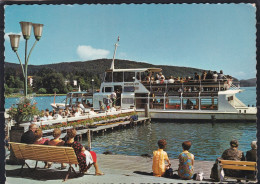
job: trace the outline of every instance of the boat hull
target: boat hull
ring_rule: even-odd
[[[255,113],[240,113],[220,112],[204,112],[200,111],[200,112],[189,111],[185,111],[177,112],[179,111],[155,110],[149,110],[149,115],[151,119],[156,119],[175,120],[217,120],[217,121],[221,120],[228,121],[226,120],[245,121],[256,121],[257,118]],[[144,116],[146,111],[142,110],[137,110],[137,112],[140,116]]]

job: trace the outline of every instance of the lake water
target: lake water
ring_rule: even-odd
[[[232,123],[228,122],[211,124],[212,123],[181,123],[161,122],[153,121],[149,124],[111,132],[101,136],[94,136],[92,139],[92,149],[98,153],[102,153],[105,151],[110,151],[114,154],[136,155],[147,154],[152,155],[152,151],[157,149],[157,141],[160,139],[166,139],[167,143],[167,147],[166,150],[170,158],[177,158],[182,149],[181,145],[183,141],[189,140],[193,142],[190,151],[195,155],[195,159],[200,160],[214,160],[221,155],[223,151],[229,147],[229,143],[231,139],[236,139],[240,142],[239,149],[245,152],[251,149],[250,146],[251,141],[256,140],[256,123],[248,122]],[[256,105],[256,87],[245,87],[243,92],[236,95],[239,99],[247,105]],[[45,109],[47,108],[52,109],[50,105],[53,101],[53,97],[36,97],[35,100],[39,109]],[[5,107],[8,108],[17,101],[17,98],[8,98],[6,100]],[[65,96],[56,96],[56,102],[62,102],[65,98]],[[83,140],[82,144],[87,144],[87,140]]]

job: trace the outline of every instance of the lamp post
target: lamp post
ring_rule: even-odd
[[[94,79],[90,80],[92,81],[92,92],[94,95]]]
[[[24,66],[22,63],[17,51],[19,46],[20,35],[14,34],[10,34],[9,36],[12,49],[16,54],[21,66],[24,78],[24,95],[26,98],[27,94],[27,72],[28,64],[31,53],[34,48],[36,44],[40,39],[42,35],[43,25],[44,24],[36,24],[29,22],[20,22],[20,24],[23,36],[25,40],[25,57]],[[35,41],[27,57],[28,40],[30,38],[32,26],[34,30]]]

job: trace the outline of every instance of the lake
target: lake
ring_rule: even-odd
[[[104,135],[94,136],[92,139],[92,150],[102,154],[105,151],[110,151],[114,154],[136,155],[147,154],[152,155],[153,150],[157,150],[157,141],[160,139],[166,139],[167,143],[167,147],[166,150],[170,158],[177,158],[182,149],[181,145],[183,141],[189,140],[193,142],[190,151],[195,155],[195,159],[200,160],[210,160],[212,161],[221,156],[222,152],[229,147],[229,143],[231,139],[237,139],[239,142],[239,149],[245,152],[251,149],[250,145],[251,141],[256,140],[256,123],[248,122],[231,123],[227,121],[227,122],[211,124],[212,123],[181,123],[163,122],[153,121],[149,124],[111,132]],[[239,99],[247,105],[256,105],[256,87],[244,87],[244,92],[240,93],[236,95]],[[35,100],[39,109],[45,109],[47,108],[52,109],[50,105],[53,101],[53,97],[35,97]],[[8,108],[17,101],[17,98],[8,98],[4,107]],[[56,96],[56,102],[62,102],[65,98],[65,96]],[[87,144],[87,140],[83,140],[82,144]]]

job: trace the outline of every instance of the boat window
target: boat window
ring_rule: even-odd
[[[112,87],[105,87],[105,92],[112,92]]]
[[[124,92],[134,92],[135,90],[134,86],[128,86],[124,87]]]
[[[217,110],[218,108],[218,99],[216,98],[206,98],[204,99],[205,98],[201,99],[201,110]]]
[[[123,72],[113,72],[113,82],[123,82]]]
[[[162,97],[152,97],[154,98],[150,98],[150,103],[149,104],[151,109],[164,109],[164,98]]]
[[[181,109],[181,100],[179,99],[166,99],[166,103],[165,108],[168,109]]]
[[[134,99],[132,98],[122,98],[122,103],[125,104],[133,104],[134,103]]]
[[[194,109],[198,110],[199,108],[199,99],[195,99],[187,98],[188,99],[183,99],[183,105],[182,109],[189,109],[193,110]]]
[[[134,82],[135,73],[133,72],[124,72],[124,82]]]
[[[112,82],[112,72],[106,72],[105,78],[105,82]]]

